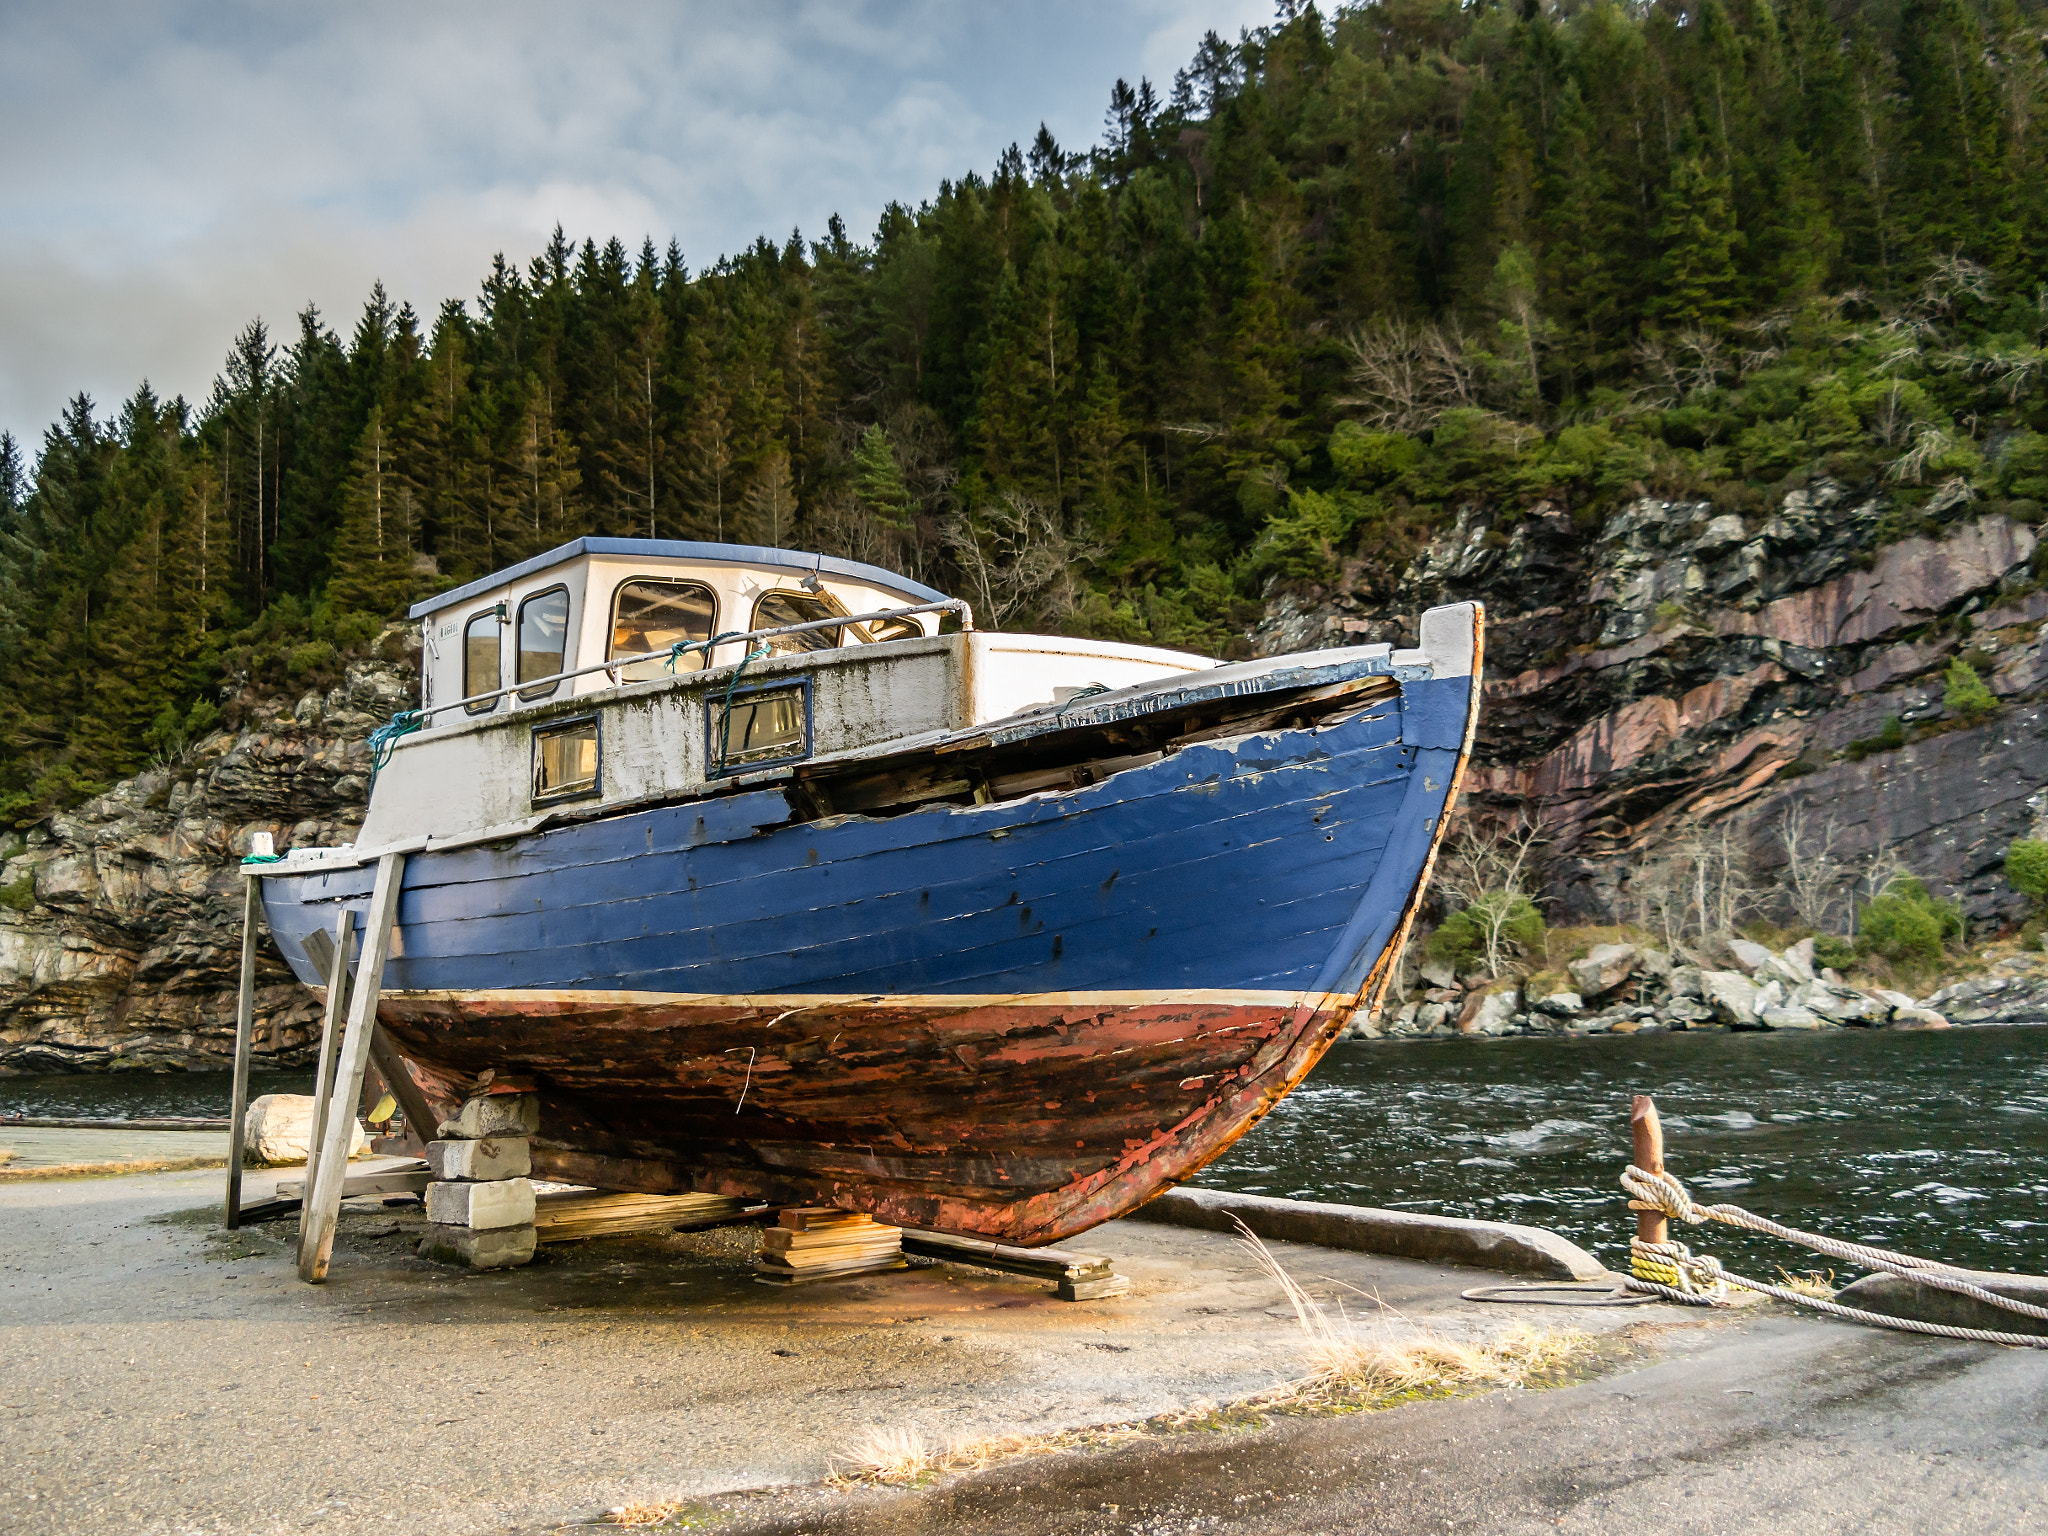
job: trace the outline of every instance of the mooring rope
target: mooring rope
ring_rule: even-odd
[[[399,741],[405,736],[420,731],[425,715],[420,711],[401,711],[369,734],[367,742],[371,757],[371,780],[373,784],[378,771],[388,763]]]
[[[1959,1267],[1789,1227],[1730,1204],[1700,1206],[1675,1177],[1630,1165],[1620,1179],[1634,1210],[1658,1211],[1670,1218],[1697,1224],[1714,1221],[1780,1238],[1815,1251],[2029,1317],[2048,1320],[2048,1309],[1998,1294],[1964,1277],[1971,1273]],[[1870,1312],[1733,1274],[1710,1255],[1696,1255],[1680,1241],[1650,1242],[1637,1238],[1631,1240],[1631,1274],[1627,1286],[1689,1305],[1726,1306],[1725,1286],[1732,1285],[1870,1325],[1951,1338],[2048,1349],[2048,1337],[1960,1327]]]

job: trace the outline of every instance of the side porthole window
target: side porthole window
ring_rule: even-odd
[[[518,637],[517,681],[523,684],[554,676],[564,669],[569,611],[569,595],[566,587],[558,587],[528,597],[520,604],[517,629]],[[559,682],[532,689],[521,689],[520,698],[529,700],[548,697],[559,687]]]
[[[830,598],[796,591],[775,590],[763,594],[756,603],[750,628],[756,630],[810,622],[844,615],[844,610]],[[797,654],[837,648],[842,644],[842,626],[832,626],[773,638],[768,643],[772,654]]]
[[[615,596],[612,632],[606,660],[645,658],[619,670],[624,681],[641,681],[669,675],[667,657],[674,644],[709,640],[716,617],[716,599],[710,588],[699,583],[643,578],[621,583]],[[703,670],[706,656],[700,651],[677,657],[676,674]]]
[[[734,694],[726,704],[707,700],[707,718],[710,728],[709,758],[715,773],[731,773],[744,768],[804,758],[810,751],[810,716],[807,684],[801,682],[748,690]]]
[[[463,659],[463,697],[492,692],[501,686],[501,669],[500,608],[495,607],[472,616],[464,628]],[[498,702],[494,699],[464,706],[472,714],[488,713]]]
[[[534,804],[590,797],[601,794],[601,757],[598,718],[589,717],[533,729],[532,780],[532,800]]]

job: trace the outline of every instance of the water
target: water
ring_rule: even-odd
[[[1562,1233],[1616,1267],[1625,1267],[1633,1219],[1616,1181],[1629,1156],[1631,1094],[1653,1092],[1666,1130],[1666,1164],[1703,1203],[1730,1202],[1789,1224],[1987,1270],[2048,1273],[2048,1028],[1982,1028],[1940,1032],[1700,1033],[1623,1038],[1342,1044],[1301,1087],[1196,1182],[1207,1187],[1540,1225]],[[1773,1279],[1778,1268],[1853,1270],[1804,1250],[1718,1224],[1680,1231],[1673,1234],[1742,1274]]]
[[[226,1118],[231,1105],[232,1076],[229,1072],[85,1074],[0,1078],[0,1118],[17,1113],[35,1117],[120,1119],[178,1117]],[[312,1094],[314,1084],[312,1072],[251,1072],[248,1092],[251,1101],[265,1093]]]
[[[1628,1155],[1630,1095],[1655,1093],[1666,1128],[1667,1164],[1703,1201],[1729,1201],[1792,1224],[1985,1269],[2048,1273],[2048,1028],[1982,1028],[1941,1032],[1705,1033],[1617,1038],[1348,1044],[1337,1046],[1302,1086],[1197,1182],[1211,1187],[1534,1224],[1559,1231],[1619,1267],[1634,1222],[1616,1181]],[[60,1116],[225,1115],[231,1086],[227,1073],[0,1078],[0,1112]],[[1677,1234],[1742,1273],[1769,1279],[1778,1268],[1843,1268],[1799,1250],[1719,1225]],[[256,1073],[250,1091],[311,1092],[310,1075]]]

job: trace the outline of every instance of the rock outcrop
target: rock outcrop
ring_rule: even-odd
[[[399,659],[355,662],[337,686],[292,700],[243,698],[241,730],[215,732],[178,760],[154,767],[97,798],[31,829],[0,871],[0,1074],[77,1070],[218,1068],[231,1060],[242,909],[242,883],[235,867],[256,832],[270,832],[279,848],[349,842],[367,801],[369,730],[417,697],[416,666],[404,648],[411,631],[393,628],[379,641],[379,652]],[[265,935],[258,952],[256,1053],[263,1065],[291,1064],[307,1057],[319,1023],[318,1003],[276,956]]]
[[[1998,963],[1992,975],[1946,989],[1920,1004],[1904,994],[1848,985],[1830,970],[1813,971],[1810,940],[1781,953],[1738,939],[1732,969],[1718,969],[1707,957],[1623,944],[1600,944],[1565,969],[1580,984],[1595,978],[1601,984],[1595,998],[1560,989],[1554,973],[1507,981],[1472,976],[1465,985],[1425,977],[1422,990],[1406,999],[1391,999],[1376,1018],[1353,1026],[1356,1037],[1484,1035],[1572,1035],[1727,1029],[1773,1031],[1849,1028],[1946,1029],[1954,1022],[1983,1023],[2048,1019],[2048,958],[2020,954]]]
[[[1769,515],[1742,516],[1704,503],[1636,499],[1589,531],[1546,502],[1509,521],[1467,510],[1395,579],[1354,564],[1335,589],[1275,593],[1252,640],[1259,655],[1350,640],[1411,643],[1417,614],[1432,603],[1476,598],[1488,604],[1486,701],[1469,793],[1497,807],[1541,807],[1550,838],[1552,922],[1616,922],[1640,912],[1642,861],[1690,824],[1739,823],[1758,877],[1768,884],[1786,861],[1773,827],[1788,806],[1804,805],[1813,824],[1837,823],[1836,856],[1853,863],[1886,846],[1940,894],[1956,896],[1976,922],[2007,923],[2024,907],[2000,873],[2004,849],[2035,820],[2027,801],[2048,786],[2048,592],[2035,579],[2036,530],[1991,510],[1969,519],[1968,487],[1947,485],[1932,500],[1960,519],[1941,536],[1883,541],[1889,498],[1822,479],[1786,495]],[[1943,702],[1946,667],[1966,653],[2001,706],[1986,719],[1952,719]]]

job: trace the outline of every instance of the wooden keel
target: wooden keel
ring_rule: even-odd
[[[241,1217],[242,1173],[250,1059],[253,1046],[254,978],[256,948],[255,929],[259,901],[257,877],[244,875],[245,891],[229,1133],[229,1157],[224,1202],[224,1226],[231,1231],[239,1226]]]
[[[356,980],[349,999],[348,1019],[330,1099],[324,1138],[301,1238],[298,1272],[307,1283],[325,1283],[345,1184],[348,1151],[376,1018],[376,1012],[406,861],[405,854],[391,853],[381,856],[368,914]]]
[[[332,1089],[333,1069],[345,1010],[349,979],[347,964],[354,923],[354,911],[343,906],[336,919],[335,946],[328,969],[327,990],[318,1055],[313,1117],[307,1152],[306,1187],[314,1186]],[[300,1236],[303,1243],[306,1227],[305,1204],[300,1202]]]

